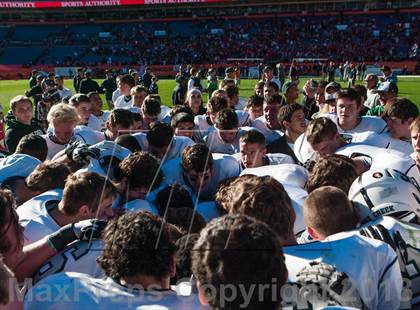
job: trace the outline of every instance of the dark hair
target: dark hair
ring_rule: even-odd
[[[190,107],[183,104],[177,104],[179,105],[175,105],[171,108],[170,115],[173,118],[176,114],[181,113],[185,113],[193,115],[193,113]]]
[[[126,129],[130,128],[133,124],[134,123],[133,114],[130,110],[126,109],[113,109],[110,114],[108,119],[110,127],[115,127],[117,124],[121,126]]]
[[[124,277],[130,277],[140,275],[146,275],[161,278],[169,276],[176,248],[171,236],[168,226],[163,220],[147,212],[142,211],[138,212],[130,212],[123,215],[110,221],[105,229],[103,237],[104,243],[103,252],[97,261],[107,276],[117,281]]]
[[[262,107],[264,102],[264,101],[263,97],[256,95],[252,95],[251,98],[250,96],[246,105],[247,110],[248,109],[256,107]]]
[[[277,233],[279,237],[284,237],[293,234],[293,224],[292,219],[293,211],[290,198],[281,183],[269,176],[258,177],[253,175],[243,175],[232,182],[229,187],[229,201],[225,202],[224,207],[228,209],[230,213],[248,215],[260,220],[268,225]]]
[[[133,120],[134,122],[139,121],[143,122],[141,121],[143,121],[143,117],[142,117],[141,113],[137,112],[133,112],[132,110],[132,114]]]
[[[285,100],[282,96],[278,94],[275,94],[269,98],[267,99],[269,100],[264,100],[264,104],[265,103],[269,105],[277,104],[281,105],[281,106],[286,104]]]
[[[141,147],[136,138],[133,136],[129,134],[124,134],[119,136],[118,136],[115,141],[115,143],[128,149],[132,152],[141,151]]]
[[[231,100],[234,96],[239,95],[239,91],[238,87],[237,87],[233,85],[230,85],[224,88],[226,92],[228,97],[229,97]]]
[[[367,99],[367,88],[363,85],[355,85],[351,88],[358,94],[358,105],[360,106],[365,103],[363,101],[362,103],[362,98]]]
[[[76,107],[82,102],[86,102],[90,103],[90,99],[86,94],[78,93],[70,97],[69,102],[70,105]]]
[[[205,144],[195,144],[186,147],[182,152],[181,161],[181,165],[184,171],[188,172],[191,171],[202,172],[207,170],[211,168],[213,164],[213,158],[211,153],[208,148]]]
[[[227,108],[220,111],[215,120],[215,124],[218,129],[229,130],[231,130],[239,127],[239,123],[237,114],[234,110],[230,108]]]
[[[160,191],[157,195],[155,204],[162,216],[167,208],[177,208],[186,207],[192,209],[194,208],[194,206],[190,193],[183,187],[180,184],[176,183],[166,187]]]
[[[99,95],[100,94],[96,91],[91,91],[93,92],[90,92],[86,95],[90,98],[89,99],[93,96],[95,95]]]
[[[283,121],[285,121],[290,122],[292,117],[295,112],[300,110],[303,111],[303,107],[301,105],[297,104],[289,104],[285,105],[280,108],[277,116],[280,127],[284,130],[287,129],[282,125]]]
[[[129,85],[127,86],[134,87],[136,84],[135,79],[129,74],[127,74],[122,76],[121,76],[119,80],[121,84],[122,83]]]
[[[359,107],[360,103],[360,98],[358,92],[351,88],[348,89],[345,89],[338,91],[336,101],[337,101],[340,99],[347,99],[351,101],[355,101]]]
[[[155,98],[149,97],[147,97],[144,101],[142,106],[141,109],[144,114],[151,115],[158,115],[162,112],[161,111],[160,101]]]
[[[143,187],[151,189],[157,188],[161,183],[163,179],[163,174],[160,168],[158,160],[152,154],[145,152],[136,152],[131,154],[122,161],[119,165],[121,172],[123,177],[128,177],[128,185],[132,188]]]
[[[167,222],[172,224],[180,228],[183,233],[198,233],[206,226],[206,222],[200,214],[193,211],[195,210],[190,208],[184,207],[179,208],[169,208],[167,211],[166,218]]]
[[[411,118],[416,119],[419,115],[419,110],[416,104],[415,104],[410,100],[406,98],[396,97],[390,99],[385,106],[384,111],[382,115],[384,119],[391,117],[395,117],[399,119],[404,122]]]
[[[173,283],[179,282],[177,281],[186,278],[190,278],[192,274],[191,265],[192,264],[191,259],[192,254],[191,252],[196,242],[199,238],[199,233],[194,233],[190,234],[187,234],[176,241],[177,252],[176,253],[176,276]]]
[[[48,153],[48,147],[46,141],[42,136],[34,134],[33,132],[22,137],[17,146],[15,153],[24,154],[30,155],[38,159],[42,162],[46,160]]]
[[[218,112],[226,108],[228,108],[228,103],[226,99],[226,98],[221,97],[217,96],[212,96],[209,101],[207,106],[207,110],[211,113],[213,114]]]
[[[250,130],[248,131],[240,137],[240,142],[243,143],[255,143],[264,147],[265,147],[266,143],[266,140],[264,135],[260,132],[256,130]]]
[[[160,147],[165,147],[169,146],[173,138],[174,133],[173,130],[170,125],[167,124],[162,122],[154,122],[150,124],[150,128],[148,132],[147,133],[147,139],[149,144],[153,146]]]
[[[328,118],[324,117],[320,117],[311,121],[308,126],[306,132],[307,140],[311,145],[320,143],[325,140],[331,139],[335,135],[337,134],[338,130],[336,125],[333,121]]]
[[[313,167],[310,175],[305,187],[309,193],[322,186],[326,186],[328,185],[337,187],[348,193],[349,189],[353,182],[358,176],[355,163],[351,159],[346,156],[338,154],[332,154],[321,157]]]
[[[18,243],[23,246],[23,240],[21,240],[19,232],[19,224],[18,219],[14,216],[12,212],[15,207],[16,203],[13,194],[10,190],[4,189],[0,189],[0,232],[2,236],[6,233],[8,229],[15,228],[15,235],[18,240]],[[0,254],[8,252],[12,250],[13,243],[9,242],[6,238],[0,238]]]
[[[279,91],[279,87],[277,83],[272,81],[268,81],[264,83],[264,87],[269,88],[274,88],[277,94]]]
[[[194,118],[191,114],[183,112],[179,112],[174,115],[171,120],[171,126],[174,130],[179,125],[177,124],[187,122],[185,123],[190,123],[194,124]]]
[[[281,303],[280,290],[287,279],[287,271],[281,245],[277,237],[271,229],[265,224],[249,217],[241,215],[227,215],[212,221],[201,231],[199,239],[196,243],[192,252],[192,270],[199,283],[199,287],[212,309],[241,309],[246,302],[246,309],[260,309],[271,310],[278,309]],[[235,299],[224,298],[222,294],[223,286],[233,286],[238,292],[240,288],[250,293],[249,300],[245,301],[242,294],[237,294]],[[251,290],[255,285],[267,288],[263,290]],[[274,294],[278,298],[273,298]]]
[[[63,163],[46,161],[38,165],[32,173],[26,178],[26,182],[28,189],[42,193],[52,189],[59,188],[64,189],[66,178],[72,173],[67,165]]]

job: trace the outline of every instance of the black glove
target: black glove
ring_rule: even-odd
[[[61,228],[56,232],[48,236],[47,240],[50,245],[57,251],[61,251],[69,244],[76,240],[89,241],[93,240],[100,239],[102,232],[107,225],[107,221],[95,219],[89,219],[66,225]]]
[[[79,146],[83,145],[87,145],[84,142],[77,140],[66,145],[65,152],[66,156],[67,154],[68,159],[72,161],[73,159],[73,153],[75,149]]]
[[[77,163],[83,166],[89,164],[91,158],[96,159],[100,158],[100,151],[98,148],[94,147],[89,147],[88,145],[84,144],[79,144],[74,150],[72,154],[72,160]]]

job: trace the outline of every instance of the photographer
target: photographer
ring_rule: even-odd
[[[61,97],[59,92],[54,81],[49,79],[45,79],[42,84],[44,90],[41,99],[38,103],[37,108],[37,118],[43,130],[46,131],[48,128],[47,116],[49,111],[51,107],[61,101]]]

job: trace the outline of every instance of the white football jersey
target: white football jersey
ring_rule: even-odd
[[[363,157],[364,159],[368,159],[369,170],[380,168],[389,168],[397,170],[409,176],[414,178],[419,184],[420,180],[420,174],[415,162],[411,157],[407,156],[400,152],[393,150],[380,148],[372,146],[367,145],[355,144],[349,144],[338,149],[336,153],[347,156],[352,158]]]
[[[420,306],[420,226],[411,223],[407,223],[387,216],[383,216],[373,221],[369,222],[359,229],[359,233],[364,236],[379,240],[387,243],[397,252],[399,263],[403,278],[404,284],[402,299],[401,309],[418,309]]]
[[[120,95],[114,102],[114,107],[118,109],[128,109],[133,106],[132,98],[130,96],[130,100],[127,101],[125,96],[124,95]]]
[[[51,160],[56,154],[65,149],[65,148],[67,144],[61,144],[53,142],[50,137],[49,134],[44,134],[46,135],[41,135],[45,140],[47,145],[48,151],[47,156],[47,160]],[[75,141],[75,139],[70,140],[73,141]]]
[[[119,96],[120,97],[121,95],[121,93],[118,87],[113,93],[112,96],[112,102],[115,103]]]
[[[185,296],[177,293],[180,290],[144,290],[137,286],[123,286],[110,278],[100,279],[96,279],[84,274],[71,272],[57,274],[44,279],[38,283],[25,295],[24,304],[24,308],[28,310],[60,309],[73,310],[86,309],[119,310],[133,309],[144,310],[168,310],[173,309],[192,310],[209,309],[201,305],[196,295]],[[46,298],[46,289],[48,294],[52,298]]]
[[[91,114],[88,120],[88,122],[87,127],[91,128],[92,130],[99,131],[99,132],[103,129],[101,121],[95,115]]]
[[[214,153],[216,154],[212,154],[213,158],[213,165],[212,169],[211,178],[206,187],[202,189],[202,195],[208,197],[212,197],[216,192],[220,183],[226,179],[233,177],[239,176],[240,172],[240,166],[236,159],[232,155],[220,154]],[[165,162],[162,168],[167,184],[173,184],[178,183],[185,186],[193,195],[193,200],[194,202],[194,197],[197,193],[186,184],[183,175],[183,170],[181,166],[181,158],[178,157],[169,161]],[[208,200],[214,200],[214,196],[213,199]]]
[[[388,148],[389,144],[389,140],[384,137],[373,132],[365,132],[361,133],[343,133],[339,135],[346,141],[348,145],[369,145],[381,148]],[[309,143],[306,138],[306,133],[304,133],[298,137],[294,144],[294,151],[295,155],[300,162],[304,163],[308,160],[316,160],[318,157],[318,155],[313,149]]]
[[[74,132],[74,137],[78,140],[82,141],[88,145],[92,145],[96,144],[105,140],[105,136],[104,132],[96,131],[86,126],[80,125],[75,127]]]
[[[250,174],[258,176],[271,176],[283,185],[288,185],[304,189],[306,183],[309,177],[309,173],[304,167],[294,164],[283,164],[279,165],[264,166],[255,168],[248,168],[243,170],[240,175]]]
[[[39,240],[50,234],[55,232],[61,228],[49,214],[50,209],[57,208],[58,204],[62,198],[63,189],[54,189],[34,197],[23,204],[16,210],[19,217],[19,222],[24,228],[24,244],[27,245]]]
[[[258,176],[271,176],[283,185],[292,202],[292,206],[296,215],[296,219],[294,225],[294,231],[295,235],[300,235],[306,228],[304,221],[303,212],[302,208],[304,201],[308,194],[304,188],[309,176],[308,172],[304,167],[294,164],[282,164],[280,165],[264,166],[256,168],[252,168],[244,169],[241,173],[241,175],[250,174]]]
[[[269,129],[266,125],[266,121],[264,116],[261,116],[251,122],[251,126],[257,129],[262,133],[263,133],[266,139],[266,143],[267,145],[282,136],[283,136],[283,132],[279,130],[273,130]]]
[[[361,298],[368,309],[398,309],[400,304],[402,287],[402,279],[396,254],[390,246],[383,242],[360,236],[355,232],[347,232],[333,235],[321,242],[315,242],[292,246],[287,246],[283,247],[289,276],[289,282],[296,283],[298,272],[312,261],[322,262],[334,266],[337,270],[346,274],[354,286],[352,288],[357,290]]]
[[[102,115],[98,116],[96,116],[99,120],[101,124],[101,128],[104,129],[106,128],[106,123],[108,119],[111,112],[107,110],[108,111],[102,111]]]
[[[388,148],[391,149],[401,152],[408,156],[412,153],[413,149],[413,148],[410,142],[399,139],[396,139],[392,138],[390,132],[385,132],[380,135],[389,141],[389,145]]]
[[[234,140],[230,143],[226,143],[221,137],[218,129],[213,126],[207,131],[207,135],[204,138],[204,140],[211,153],[216,153],[227,154],[231,155],[239,152],[240,150],[239,146],[240,142],[239,141],[241,136],[242,136],[247,132],[251,130],[256,130],[255,128],[249,127],[245,127],[239,128]]]
[[[338,123],[338,118],[337,114],[330,113],[325,115],[327,117],[331,119],[336,125],[339,133],[353,133],[374,132],[380,134],[384,132],[387,128],[387,124],[382,118],[375,116],[362,116],[359,122],[355,128],[351,129],[342,129]]]
[[[91,242],[83,241],[76,241],[69,245],[63,250],[44,263],[34,275],[34,283],[36,283],[47,277],[51,276],[58,273],[69,272],[76,272],[85,274],[95,278],[99,278],[104,276],[103,271],[97,263],[97,258],[102,254],[103,248],[103,244],[102,240],[92,240]]]
[[[170,146],[169,149],[166,154],[165,158],[165,162],[180,156],[185,147],[195,144],[194,141],[187,137],[181,136],[176,136],[174,135]],[[133,134],[140,146],[142,150],[143,151],[149,151],[149,143],[147,139],[147,134],[142,132],[141,132]]]

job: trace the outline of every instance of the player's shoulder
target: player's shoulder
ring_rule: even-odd
[[[125,203],[123,206],[126,211],[129,212],[143,211],[147,211],[155,215],[159,215],[159,213],[155,206],[153,205],[149,202],[145,200],[141,199],[136,199]]]
[[[87,126],[81,125],[79,125],[75,127],[74,132],[74,137],[78,140],[80,140],[84,142],[89,145],[93,145],[105,140],[105,136],[104,133],[95,130]]]
[[[32,217],[37,214],[39,215],[43,215],[47,213],[47,204],[57,204],[62,199],[63,189],[54,189],[43,193],[30,199],[23,204],[16,210],[20,220],[25,218],[27,219]]]

